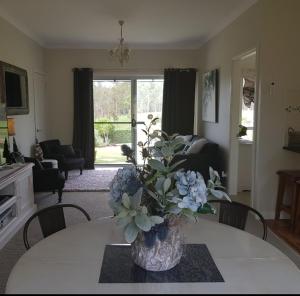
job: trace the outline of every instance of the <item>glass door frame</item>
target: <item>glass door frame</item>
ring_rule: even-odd
[[[125,122],[115,122],[111,121],[110,123],[115,124],[131,124],[131,141],[132,149],[134,150],[136,159],[137,159],[137,151],[138,153],[137,144],[137,125],[145,123],[142,121],[137,121],[137,80],[149,79],[148,80],[162,79],[165,77],[161,74],[151,75],[111,75],[113,76],[107,75],[103,75],[99,75],[99,74],[93,77],[93,81],[106,81],[104,80],[113,81],[130,81],[131,85],[131,121]],[[120,166],[129,165],[126,163],[122,163],[118,164],[95,164],[98,166]],[[96,123],[102,123],[100,122],[93,122]]]

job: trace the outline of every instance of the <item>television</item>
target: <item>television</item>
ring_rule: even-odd
[[[27,71],[13,65],[7,63],[1,62],[1,85],[3,89],[2,94],[1,102],[5,103],[6,109],[6,115],[14,115],[27,114],[29,113],[28,94],[28,82]]]

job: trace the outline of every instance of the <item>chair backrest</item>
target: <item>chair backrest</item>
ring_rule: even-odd
[[[220,203],[219,218],[219,222],[225,224],[235,227],[242,230],[245,230],[247,220],[249,211],[252,212],[258,216],[263,226],[263,239],[266,240],[267,236],[267,225],[265,220],[261,214],[256,210],[253,208],[248,206],[241,203],[235,202],[234,201],[230,202],[225,200],[212,200],[208,202],[211,203]]]
[[[43,141],[39,143],[42,149],[44,156],[48,157],[47,156],[47,155],[56,154],[58,150],[61,145],[59,140],[58,139],[55,139],[51,140]]]
[[[38,217],[38,218],[44,238],[56,232],[66,228],[65,218],[64,213],[64,208],[75,208],[82,212],[89,222],[91,219],[88,214],[84,209],[79,206],[71,204],[56,204],[58,205],[51,206],[40,210],[31,216],[27,221],[24,226],[23,235],[23,239],[26,249],[30,248],[28,241],[28,229],[30,224],[34,218]]]

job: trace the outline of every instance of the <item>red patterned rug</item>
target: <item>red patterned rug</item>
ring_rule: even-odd
[[[88,170],[84,170],[81,176],[78,170],[70,171],[69,172],[68,180],[66,180],[64,190],[66,192],[74,192],[78,191],[87,192],[94,192],[109,191],[110,184],[118,169],[119,168],[105,169]]]

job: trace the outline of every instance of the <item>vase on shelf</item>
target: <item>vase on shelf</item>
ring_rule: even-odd
[[[176,266],[179,263],[183,253],[183,238],[182,233],[180,230],[180,225],[177,223],[169,223],[169,225],[165,224],[155,229],[154,229],[149,232],[143,232],[139,234],[136,240],[132,243],[131,248],[132,257],[134,262],[139,266],[146,270],[151,271],[164,271],[169,270]]]

